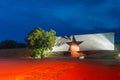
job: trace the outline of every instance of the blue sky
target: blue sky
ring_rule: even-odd
[[[56,32],[58,36],[70,35],[81,34],[101,33],[104,32],[115,32],[117,41],[120,41],[120,0],[0,0],[0,41],[3,40],[10,39],[15,40],[19,42],[24,42],[24,39],[27,35],[29,31],[38,26],[46,30],[54,29]]]

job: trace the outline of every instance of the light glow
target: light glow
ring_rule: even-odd
[[[118,55],[120,58],[120,53]]]

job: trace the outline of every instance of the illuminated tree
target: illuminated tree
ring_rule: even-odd
[[[55,37],[56,33],[53,29],[52,31],[52,29],[49,31],[42,30],[42,29],[38,27],[34,29],[28,34],[28,35],[26,39],[26,41],[28,45],[28,46],[32,53],[31,56],[37,58],[44,58],[46,53],[47,51],[48,53],[48,50],[52,49],[53,45],[54,46],[56,39],[56,35]]]

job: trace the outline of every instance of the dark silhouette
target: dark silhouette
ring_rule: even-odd
[[[26,46],[26,44],[24,43],[19,43],[13,40],[3,40],[5,41],[1,41],[0,44],[0,49],[7,49],[20,48],[25,48]]]

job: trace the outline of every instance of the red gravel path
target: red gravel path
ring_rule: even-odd
[[[87,61],[82,60],[72,59],[47,59],[43,60],[0,60],[0,80],[120,80],[120,64],[104,64],[97,61],[93,61],[85,60]]]

